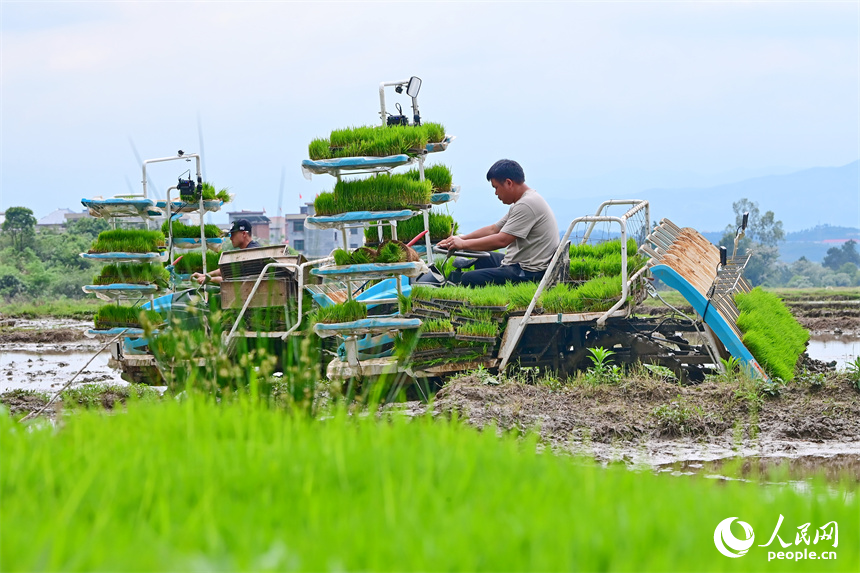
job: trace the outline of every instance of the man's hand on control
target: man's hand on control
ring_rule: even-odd
[[[462,237],[458,236],[453,236],[439,242],[438,244],[441,248],[451,250],[461,250],[465,248],[465,241]]]

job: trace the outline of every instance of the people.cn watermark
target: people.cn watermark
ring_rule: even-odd
[[[783,550],[769,550],[767,560],[836,560],[836,552],[824,550],[828,541],[833,549],[838,548],[838,524],[834,521],[829,522],[815,529],[810,530],[811,522],[797,526],[793,543],[784,541],[779,534],[785,517],[781,513],[775,527],[767,543],[762,544],[757,547],[770,547],[776,540]],[[716,527],[714,533],[714,543],[717,550],[723,555],[730,558],[739,558],[747,554],[754,544],[755,540],[755,534],[752,526],[736,517],[730,517],[721,521]],[[741,537],[736,537],[731,530],[731,526],[736,520],[743,533]],[[810,545],[816,546],[814,550],[810,551]],[[817,547],[820,542],[824,543],[821,547]],[[793,550],[786,550],[791,546]]]

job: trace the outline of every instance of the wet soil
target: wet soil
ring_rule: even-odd
[[[820,388],[795,384],[785,387],[779,397],[759,399],[732,382],[711,382],[685,387],[649,379],[631,379],[617,385],[563,387],[559,389],[510,382],[495,386],[476,376],[468,376],[450,382],[437,395],[433,411],[438,415],[456,415],[480,429],[492,424],[502,431],[538,431],[543,442],[555,449],[593,456],[600,460],[656,465],[687,460],[713,460],[736,456],[820,456],[847,455],[860,464],[860,393],[845,379],[830,379]]]

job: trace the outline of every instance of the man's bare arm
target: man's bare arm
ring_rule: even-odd
[[[509,246],[517,237],[503,232],[499,232],[488,236],[467,239],[459,236],[452,237],[438,244],[443,248],[448,249],[480,251],[491,251]]]
[[[499,229],[494,225],[489,225],[472,232],[465,235],[461,235],[461,239],[476,239],[499,233],[500,229]]]

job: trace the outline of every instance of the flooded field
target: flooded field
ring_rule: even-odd
[[[90,324],[82,321],[55,319],[41,319],[34,321],[24,320],[16,321],[12,327],[4,329],[0,338],[0,393],[16,390],[25,390],[47,393],[57,390],[71,379],[104,345],[104,341],[88,338],[84,335]],[[124,384],[119,372],[108,366],[110,353],[106,350],[96,356],[76,380],[75,384],[99,383]]]
[[[810,339],[807,352],[811,358],[827,363],[836,362],[836,368],[840,369],[844,369],[847,363],[856,359],[860,354],[860,336],[853,334],[815,333]]]

